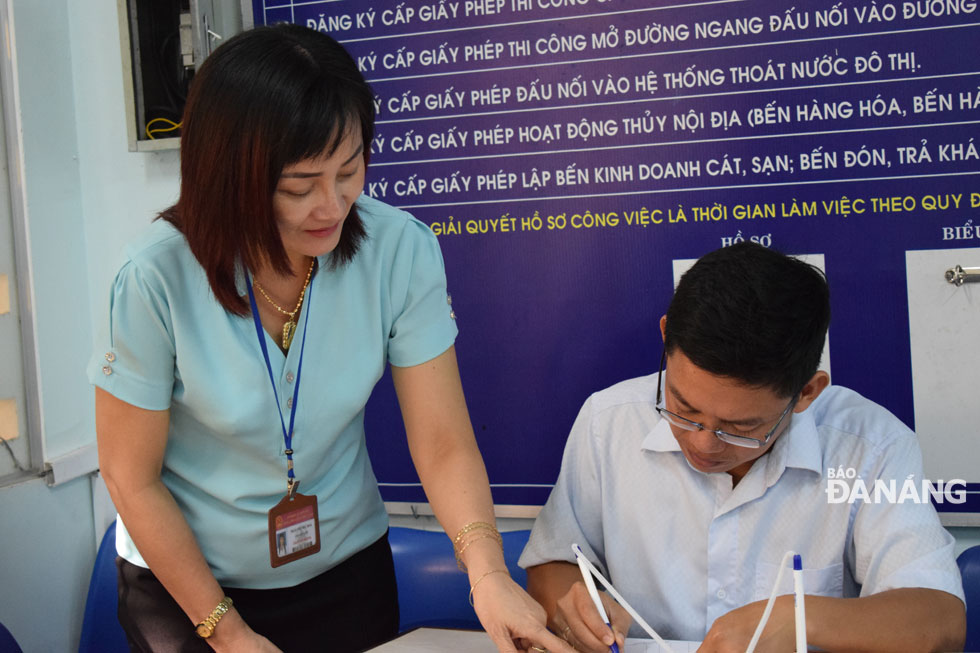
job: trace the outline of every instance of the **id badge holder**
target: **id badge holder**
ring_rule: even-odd
[[[318,509],[316,496],[306,496],[295,491],[300,481],[295,481],[290,483],[287,495],[269,511],[269,529],[270,563],[273,568],[280,566],[319,552],[321,545],[319,530]]]

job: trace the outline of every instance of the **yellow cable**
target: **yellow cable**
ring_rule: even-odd
[[[156,118],[146,123],[145,130],[146,136],[150,139],[155,139],[154,134],[159,133],[173,131],[180,128],[182,123],[176,123],[171,120],[164,118]],[[150,130],[150,126],[154,123],[160,121],[172,125],[169,127]]]

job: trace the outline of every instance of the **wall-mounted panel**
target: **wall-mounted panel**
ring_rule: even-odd
[[[661,352],[657,322],[672,294],[671,263],[745,238],[789,252],[822,252],[833,293],[833,379],[886,406],[908,425],[916,426],[906,269],[906,251],[976,247],[980,243],[978,127],[980,120],[980,19],[974,2],[839,2],[812,0],[787,4],[773,0],[648,2],[636,0],[518,0],[421,2],[282,2],[254,0],[256,24],[289,21],[331,33],[347,46],[374,87],[380,117],[365,192],[415,213],[440,237],[460,332],[457,344],[468,402],[498,503],[541,503],[555,480],[567,431],[587,394],[621,379],[654,371]],[[398,412],[389,387],[382,387],[369,418],[369,443],[386,499],[423,501],[400,436]],[[976,401],[955,407],[960,424],[980,424]],[[980,471],[980,452],[969,450],[968,468]],[[971,511],[980,512],[980,494],[971,494]]]

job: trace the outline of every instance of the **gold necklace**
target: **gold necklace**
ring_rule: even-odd
[[[282,346],[284,350],[288,350],[297,327],[295,318],[302,305],[305,295],[311,279],[312,272],[316,259],[313,258],[297,303],[295,307],[292,311],[287,311],[274,302],[256,279],[254,285],[268,302],[280,313],[287,316],[289,318],[283,327],[282,334]]]

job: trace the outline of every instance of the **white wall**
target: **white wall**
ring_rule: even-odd
[[[178,194],[179,158],[177,150],[146,153],[128,152],[119,39],[115,0],[60,0],[68,5],[73,75],[68,82],[74,87],[80,170],[81,203],[87,256],[85,297],[92,307],[91,321],[93,332],[102,325],[108,301],[110,283],[120,262],[123,247],[148,225],[157,212],[173,204]]]
[[[63,653],[77,649],[87,589],[95,554],[90,477],[83,477],[52,489],[39,479],[0,489],[0,556],[0,621],[11,631],[25,652]]]
[[[117,9],[115,0],[76,2],[69,0],[6,0],[11,4],[19,82],[31,293],[20,304],[30,307],[35,321],[41,414],[46,459],[54,459],[94,441],[92,400],[83,372],[92,350],[93,326],[102,324],[112,272],[119,262],[122,246],[147,225],[154,213],[172,203],[177,193],[178,157],[175,150],[159,153],[130,153],[127,146]]]
[[[124,245],[146,226],[154,214],[175,200],[178,183],[177,153],[130,153],[127,148],[116,0],[7,0],[12,7],[16,36],[25,158],[32,293],[20,306],[32,305],[36,320],[43,427],[50,457],[94,441],[92,392],[83,373],[106,308],[109,285]],[[0,616],[27,652],[60,652],[76,650],[91,566],[104,522],[98,498],[93,509],[93,478],[84,477],[52,489],[39,479],[0,489]],[[980,542],[980,529],[955,529],[958,550]]]
[[[18,304],[32,309],[37,326],[39,383],[46,458],[56,458],[94,441],[92,391],[84,375],[96,330],[106,309],[109,285],[123,246],[148,224],[154,214],[174,201],[178,185],[177,152],[130,153],[127,146],[116,0],[5,0],[11,10],[19,80],[32,292]],[[52,488],[39,479],[0,489],[0,618],[27,652],[63,652],[77,649],[89,576],[104,518],[93,521],[93,478],[89,476]]]

